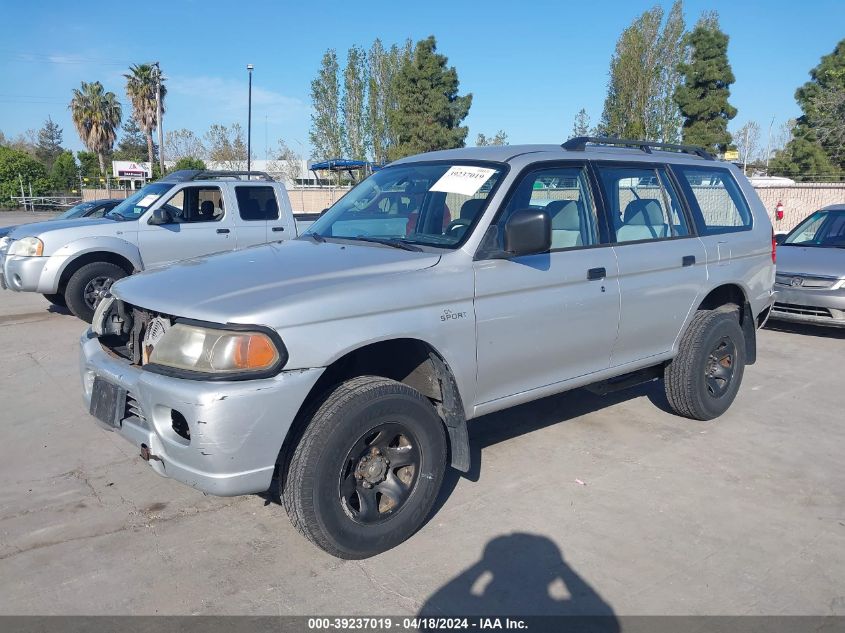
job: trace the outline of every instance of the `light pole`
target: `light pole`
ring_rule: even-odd
[[[248,108],[248,146],[247,167],[247,171],[251,171],[251,103],[252,81],[252,73],[254,68],[253,64],[247,64],[247,68],[249,76]]]

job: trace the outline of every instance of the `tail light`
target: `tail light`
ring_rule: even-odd
[[[773,264],[776,263],[776,256],[777,244],[774,231],[772,228],[772,234],[771,241],[772,239],[771,256]]]

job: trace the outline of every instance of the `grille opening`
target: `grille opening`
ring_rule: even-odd
[[[190,441],[190,430],[187,422],[184,416],[176,410],[171,409],[171,416],[172,428],[175,433],[184,439]]]
[[[776,302],[773,307],[773,311],[782,313],[806,316],[812,316],[828,318],[832,318],[832,314],[828,309],[819,307],[782,303]]]
[[[124,413],[124,418],[134,417],[143,423],[146,423],[146,418],[140,404],[135,396],[131,392],[127,392]]]

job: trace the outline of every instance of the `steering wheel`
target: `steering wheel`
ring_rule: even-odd
[[[447,235],[461,227],[468,227],[472,222],[469,218],[459,218],[454,220],[449,223],[443,233]]]

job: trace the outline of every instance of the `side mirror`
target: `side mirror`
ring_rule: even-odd
[[[504,249],[510,256],[520,256],[546,252],[550,249],[552,240],[551,229],[551,219],[549,214],[546,210],[530,209],[522,209],[513,213],[507,221],[504,230]]]
[[[775,241],[778,245],[783,244],[787,236],[787,234],[776,234],[775,237]]]
[[[166,208],[160,208],[153,211],[148,223],[148,224],[153,225],[161,225],[170,224],[174,222],[173,218],[171,214]]]

